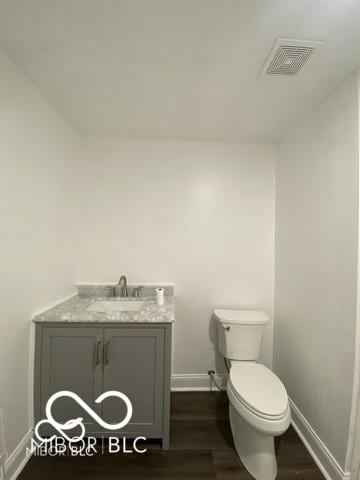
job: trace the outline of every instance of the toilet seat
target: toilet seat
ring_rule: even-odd
[[[234,399],[242,405],[242,407],[249,411],[254,415],[259,418],[273,421],[280,420],[287,416],[289,408],[287,392],[280,379],[271,371],[264,366],[253,362],[237,362],[232,365],[230,369],[228,389],[230,389]]]
[[[274,436],[281,435],[289,426],[291,417],[289,405],[283,417],[279,418],[268,418],[262,417],[254,413],[241,401],[237,397],[229,381],[227,387],[227,392],[230,403],[237,413],[237,415],[250,425],[254,429],[267,435]]]

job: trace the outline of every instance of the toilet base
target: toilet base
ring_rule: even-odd
[[[277,465],[274,444],[274,437],[270,435],[262,433],[256,430],[243,419],[230,403],[229,408],[229,414],[234,443],[238,455],[249,473],[257,480],[275,480],[277,473]]]

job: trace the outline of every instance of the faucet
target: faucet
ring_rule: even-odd
[[[122,275],[119,280],[118,285],[116,290],[120,289],[120,297],[128,297],[127,280],[125,275]]]

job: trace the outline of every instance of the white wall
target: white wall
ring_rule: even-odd
[[[174,372],[178,374],[206,374],[208,369],[214,367],[214,329],[210,319],[215,305],[231,305],[263,309],[272,316],[273,302],[274,208],[274,154],[272,146],[229,144],[198,142],[132,141],[89,138],[87,142],[84,168],[87,172],[87,219],[88,225],[83,244],[78,279],[82,281],[117,281],[121,274],[126,274],[129,281],[176,281],[177,308],[176,313]],[[263,358],[266,363],[271,364],[272,348],[272,330],[270,325],[264,344]],[[224,369],[219,357],[216,366],[220,372]]]
[[[72,130],[4,55],[0,51],[0,129],[1,133],[0,152],[0,266],[1,309],[0,324],[0,408],[3,412],[6,451],[10,454],[29,430],[31,423],[28,405],[31,382],[29,375],[29,352],[31,315],[36,310],[74,291],[76,250],[75,217],[76,158],[77,138]]]
[[[359,160],[357,78],[353,75],[330,95],[324,103],[288,134],[278,146],[276,220],[276,284],[274,354],[275,370],[285,383],[290,397],[341,467],[345,468],[351,406],[356,320],[358,185],[358,164]]]

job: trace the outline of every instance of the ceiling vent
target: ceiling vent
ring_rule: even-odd
[[[260,75],[265,76],[269,75],[274,76],[292,76],[296,75],[311,56],[324,42],[320,41],[316,41],[302,40],[281,38],[276,41],[274,46],[268,57]]]

